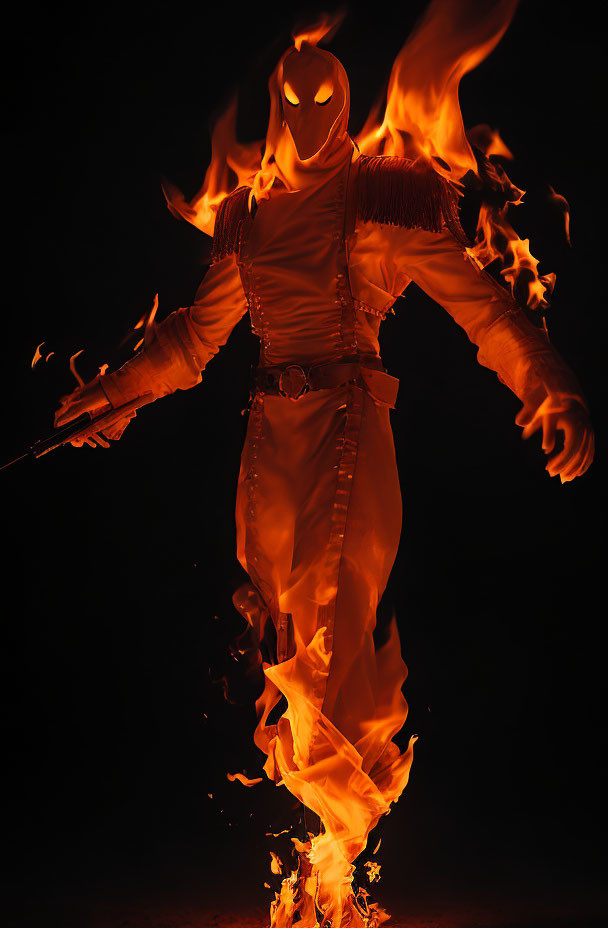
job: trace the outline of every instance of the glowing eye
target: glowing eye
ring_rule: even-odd
[[[333,94],[333,86],[328,82],[324,82],[319,88],[314,99],[315,103],[321,106],[328,104],[332,98]]]
[[[294,106],[298,106],[300,102],[298,98],[293,89],[288,82],[285,82],[284,87],[284,94],[287,101],[290,105]]]

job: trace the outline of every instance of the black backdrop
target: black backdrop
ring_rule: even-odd
[[[599,905],[602,835],[604,544],[601,402],[605,327],[601,85],[604,40],[589,12],[528,1],[495,53],[462,83],[465,122],[497,125],[516,156],[510,176],[528,191],[515,225],[558,279],[550,321],[552,339],[580,376],[600,432],[597,462],[584,478],[564,487],[547,476],[537,440],[524,444],[512,421],[519,404],[476,360],[467,339],[440,308],[413,287],[384,327],[384,362],[401,380],[400,404],[393,417],[405,506],[404,536],[385,602],[396,607],[410,677],[405,688],[411,711],[405,734],[420,734],[411,785],[384,827],[382,895],[404,913],[488,900],[496,919],[516,902],[587,925]],[[227,770],[259,771],[260,757],[251,745],[252,709],[225,703],[215,679],[226,671],[225,645],[238,626],[229,598],[239,579],[232,515],[253,342],[244,320],[197,390],[181,393],[143,412],[111,451],[69,448],[2,473],[3,568],[3,788],[10,924],[117,925],[137,906],[199,905],[220,913],[240,899],[262,911],[268,900],[268,825],[279,831],[291,814],[289,797],[268,783],[249,791],[225,780]],[[242,91],[241,133],[246,139],[264,135],[266,77],[287,42],[296,10],[152,3],[37,10],[15,6],[5,20],[2,55],[5,260],[3,276],[2,453],[7,460],[49,429],[58,397],[73,387],[66,358],[83,347],[79,368],[88,380],[103,362],[119,363],[132,349],[115,347],[159,291],[161,315],[189,302],[210,254],[204,236],[169,215],[158,184],[163,173],[192,195],[209,158],[208,123],[236,82]],[[352,78],[353,130],[359,128],[422,4],[403,9],[355,5],[331,46]],[[547,183],[569,198],[572,209],[572,250],[547,199]],[[31,370],[33,350],[42,340],[55,357]]]

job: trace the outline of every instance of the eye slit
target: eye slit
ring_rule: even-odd
[[[332,98],[333,94],[333,86],[328,82],[324,82],[319,88],[314,98],[314,102],[318,105],[323,106],[328,104]]]
[[[290,105],[295,106],[299,105],[300,101],[294,91],[290,84],[286,81],[283,88],[284,92],[285,98]]]

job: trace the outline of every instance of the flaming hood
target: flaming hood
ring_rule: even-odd
[[[339,168],[352,153],[353,144],[348,134],[348,124],[350,104],[349,84],[345,69],[331,53],[303,41],[300,45],[289,48],[281,58],[269,80],[270,104],[270,116],[262,165],[254,180],[253,193],[257,200],[266,196],[276,177],[289,189],[301,189],[314,183],[322,176]]]

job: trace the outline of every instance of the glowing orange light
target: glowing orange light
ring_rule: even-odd
[[[340,10],[333,14],[323,13],[315,24],[296,31],[293,36],[294,44],[296,49],[300,50],[304,41],[311,45],[316,45],[324,40],[328,40],[337,29],[341,23],[344,17],[344,11]]]
[[[290,84],[286,81],[284,85],[284,92],[286,99],[291,105],[296,106],[300,103],[299,99]]]
[[[333,93],[333,86],[330,81],[325,81],[319,88],[314,98],[314,102],[319,105],[323,105],[329,102]]]
[[[238,781],[247,787],[252,787],[262,782],[264,779],[260,777],[251,779],[247,777],[242,773],[238,772],[234,774],[227,773],[227,779],[232,782]]]
[[[84,387],[84,381],[78,372],[75,366],[75,360],[83,353],[84,349],[81,349],[70,357],[69,362],[69,368],[72,373],[76,379],[80,387]]]
[[[37,347],[31,362],[31,368],[33,369],[38,362],[42,356],[40,350],[45,343],[46,342],[41,342]]]

